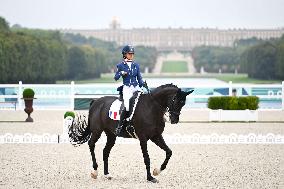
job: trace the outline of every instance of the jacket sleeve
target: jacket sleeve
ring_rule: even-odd
[[[117,81],[120,77],[121,76],[121,72],[119,71],[121,71],[118,63],[117,68],[117,70],[115,74],[114,79]]]
[[[139,85],[139,87],[142,87],[144,84],[144,82],[143,82],[141,74],[139,65],[137,63],[137,78]]]

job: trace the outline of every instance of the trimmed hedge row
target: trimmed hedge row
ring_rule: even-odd
[[[233,110],[246,110],[244,109],[254,110],[258,109],[259,99],[259,98],[255,96],[237,97],[227,96],[223,96],[221,97],[210,97],[208,100],[208,108],[213,109]]]

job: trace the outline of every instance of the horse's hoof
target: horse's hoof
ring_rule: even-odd
[[[159,181],[157,179],[153,178],[147,181],[150,181],[148,182],[155,183],[159,183]]]
[[[91,177],[94,179],[97,179],[98,173],[97,171],[94,171],[94,173],[91,173]]]
[[[105,177],[105,178],[109,180],[111,180],[113,177],[109,174],[103,176]]]
[[[161,172],[161,170],[156,168],[153,170],[153,175],[156,176],[160,174]]]

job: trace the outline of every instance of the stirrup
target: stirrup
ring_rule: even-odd
[[[124,123],[122,123],[122,124],[118,126],[115,130],[115,134],[118,136],[120,136],[124,126]]]
[[[116,136],[120,136],[123,128],[123,125],[119,126],[115,129],[115,134]]]
[[[122,130],[121,126],[120,128],[119,126],[117,129],[116,127],[115,134],[117,136],[119,136],[121,134]]]
[[[123,124],[124,127],[127,128],[130,126],[130,122],[125,119],[124,123]]]
[[[128,124],[126,127],[126,131],[129,132],[135,132],[135,130],[133,126],[129,123]]]

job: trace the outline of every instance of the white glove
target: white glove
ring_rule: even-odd
[[[127,75],[127,72],[123,71],[119,72],[122,74],[120,75]]]
[[[142,88],[138,87],[137,91],[144,92],[144,90]]]

